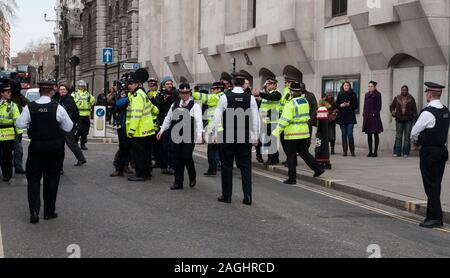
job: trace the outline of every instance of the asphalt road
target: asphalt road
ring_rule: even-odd
[[[379,249],[381,257],[450,257],[450,230],[424,230],[418,227],[416,216],[355,198],[309,185],[289,186],[281,184],[282,177],[256,171],[254,178],[254,206],[243,206],[240,179],[236,171],[234,204],[228,205],[217,202],[217,198],[220,194],[220,178],[205,178],[201,175],[206,169],[206,160],[200,157],[196,159],[199,176],[197,188],[174,192],[168,190],[174,179],[155,172],[152,182],[136,184],[130,183],[124,178],[109,178],[116,145],[91,145],[87,153],[88,165],[80,169],[70,166],[75,162],[72,155],[68,153],[57,206],[60,218],[53,221],[43,221],[38,225],[30,225],[26,191],[26,180],[22,177],[15,178],[10,184],[0,183],[0,256],[15,258],[29,257],[62,258],[70,256],[67,250],[70,245],[80,248],[81,257],[110,258],[135,257],[192,258],[248,258],[317,258],[334,258],[338,257],[367,258],[373,253],[369,250]]]

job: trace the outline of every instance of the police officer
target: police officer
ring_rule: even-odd
[[[284,132],[285,145],[286,149],[286,153],[288,157],[289,179],[284,182],[286,184],[296,184],[297,180],[297,174],[296,170],[297,164],[297,154],[299,154],[306,163],[314,172],[314,177],[320,177],[324,172],[324,170],[309,152],[310,131],[308,123],[310,119],[309,103],[302,95],[302,89],[300,83],[294,82],[291,86],[291,93],[292,99],[285,107],[283,113],[273,134],[275,136],[280,136]]]
[[[220,99],[224,94],[225,86],[223,82],[214,82],[211,88],[211,94],[204,94],[197,92],[192,92],[193,99],[200,101],[203,105],[207,105],[208,109],[207,110],[208,125],[207,130],[207,134],[211,134],[211,129],[213,125],[215,115],[217,107],[219,103]],[[209,142],[207,151],[208,161],[209,166],[208,171],[203,175],[208,176],[217,176],[219,157],[219,145]]]
[[[218,198],[218,202],[228,203],[232,203],[232,198],[233,164],[235,159],[240,168],[242,179],[242,183],[244,194],[244,199],[243,203],[246,205],[252,205],[252,166],[251,162],[252,156],[252,144],[256,147],[260,131],[258,107],[255,98],[249,94],[246,94],[243,88],[245,83],[246,75],[241,73],[233,73],[233,79],[232,81],[234,88],[221,97],[216,112],[212,132],[213,142],[217,144],[222,143],[221,148],[222,170],[222,196]],[[247,112],[242,119],[236,117],[240,110]],[[221,125],[223,128],[223,133],[219,139],[218,129]],[[228,121],[233,118],[234,124]],[[243,135],[243,138],[238,138],[238,135]]]
[[[253,92],[253,95],[262,99],[260,110],[261,114],[263,117],[263,123],[266,127],[266,134],[268,139],[270,136],[270,143],[266,145],[272,148],[269,150],[275,152],[268,155],[268,161],[264,164],[267,166],[276,165],[280,163],[279,158],[279,154],[276,150],[277,146],[276,138],[272,137],[272,125],[276,125],[277,121],[279,117],[279,113],[278,109],[282,98],[282,94],[277,90],[278,82],[275,78],[268,78],[264,85],[264,90],[260,92],[256,91]]]
[[[88,150],[86,146],[87,138],[89,134],[90,128],[90,118],[92,109],[95,104],[95,99],[87,90],[87,83],[81,79],[77,84],[79,90],[72,94],[73,97],[77,105],[79,112],[80,116],[80,120],[78,124],[78,130],[76,138],[77,144],[81,140],[81,150]]]
[[[151,136],[155,135],[155,130],[152,117],[152,113],[156,113],[158,108],[152,104],[143,88],[141,87],[139,78],[135,73],[131,73],[127,82],[129,93],[129,104],[127,110],[126,128],[127,136],[131,139],[133,159],[135,165],[136,175],[135,177],[131,177],[127,180],[134,182],[142,182],[148,180],[151,176],[150,158],[151,156]]]
[[[420,167],[423,179],[425,189],[428,199],[427,215],[425,221],[420,224],[421,227],[428,228],[439,228],[443,227],[443,215],[440,197],[441,193],[441,187],[446,164],[448,160],[448,150],[445,145],[448,139],[448,135],[450,122],[450,114],[448,108],[443,105],[440,100],[443,90],[446,87],[435,83],[429,82],[425,84],[427,88],[426,92],[427,94],[428,107],[423,110],[417,122],[412,131],[411,140],[415,145],[420,144],[422,148],[420,152]]]
[[[29,221],[33,224],[38,223],[41,204],[40,195],[40,186],[41,180],[43,177],[44,215],[44,219],[49,220],[57,218],[56,209],[56,202],[65,144],[65,133],[71,132],[74,125],[65,109],[50,99],[54,93],[54,82],[38,82],[41,98],[26,107],[17,121],[17,127],[23,129],[28,129],[28,135],[31,140],[29,147],[26,173],[28,184],[28,198],[31,217]]]
[[[160,146],[161,148],[160,142],[156,139],[156,135],[159,131],[159,125],[158,121],[159,109],[158,109],[157,113],[152,113],[152,117],[155,129],[155,133],[156,134],[151,137],[151,149],[152,147],[151,153],[154,157],[155,160],[155,164],[150,163],[152,164],[152,168],[160,168],[161,157],[160,154]],[[149,90],[148,91],[148,96],[153,105],[157,106],[156,96],[157,98],[158,92],[158,79],[154,78],[150,78],[147,82]],[[152,156],[151,159],[150,157],[152,163],[153,157]]]
[[[172,138],[174,142],[175,165],[175,182],[171,189],[172,190],[179,190],[183,189],[184,177],[184,168],[188,170],[190,185],[191,189],[196,186],[196,177],[197,177],[193,155],[196,143],[200,144],[204,141],[202,140],[203,130],[203,118],[201,106],[194,101],[191,97],[192,91],[189,84],[184,83],[179,86],[179,94],[180,98],[175,101],[166,117],[160,132],[157,136],[157,139],[160,140],[162,136],[166,131],[171,130],[172,132],[171,136],[179,136],[179,138]],[[179,123],[180,125],[180,129],[176,130]]]
[[[0,85],[0,136],[1,167],[3,176],[3,182],[8,182],[11,180],[13,173],[13,153],[16,136],[19,134],[19,130],[15,127],[15,123],[17,119],[20,115],[17,105],[13,102],[11,100],[12,91],[9,83],[5,83],[1,82]]]

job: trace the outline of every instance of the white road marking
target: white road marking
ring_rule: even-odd
[[[291,186],[299,188],[334,199],[355,206],[377,213],[383,215],[399,220],[412,224],[418,225],[421,222],[414,219],[406,217],[377,208],[367,205],[333,194],[317,189],[310,187],[302,185],[289,185]],[[281,182],[285,180],[277,176],[272,173],[271,174],[258,170],[253,169],[253,173],[258,175],[264,177]],[[443,229],[435,229],[435,230],[447,233],[450,233],[450,229],[441,228]],[[207,160],[207,157],[199,153],[195,153],[196,156]]]

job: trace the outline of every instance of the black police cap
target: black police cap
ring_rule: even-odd
[[[269,78],[265,81],[267,81],[271,83],[278,84],[278,80],[277,80],[274,78]]]
[[[294,92],[300,92],[302,90],[301,85],[299,82],[293,82],[290,87],[290,90]]]
[[[225,84],[222,82],[214,82],[211,88],[214,89],[221,89],[225,88]]]
[[[442,85],[432,82],[426,82],[425,85],[427,87],[427,91],[438,92],[442,92],[446,87]]]
[[[11,88],[10,84],[6,83],[0,83],[0,92],[3,92],[9,89],[10,91],[11,89]]]
[[[232,78],[234,79],[238,79],[243,80],[248,79],[248,76],[244,73],[239,72],[235,72],[231,74]]]
[[[183,93],[183,92],[187,93],[192,91],[190,86],[191,85],[187,83],[183,83],[181,84],[180,84],[179,88],[179,92]]]

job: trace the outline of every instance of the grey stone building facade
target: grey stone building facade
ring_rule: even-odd
[[[60,69],[60,80],[72,84],[74,74],[73,69],[69,64],[69,58],[75,55],[81,58],[81,63],[76,72],[76,80],[83,79],[89,84],[90,90],[96,95],[104,92],[104,66],[102,62],[102,49],[106,47],[114,48],[114,63],[108,66],[108,88],[120,76],[125,72],[120,67],[120,63],[129,62],[137,62],[138,56],[138,26],[139,0],[60,0],[61,19],[60,24],[62,30],[59,41]]]
[[[383,95],[382,119],[386,130],[382,137],[382,147],[390,150],[394,145],[395,123],[389,111],[389,106],[395,96],[400,93],[401,85],[408,85],[420,108],[426,105],[423,82],[432,81],[448,85],[450,25],[450,0],[231,0],[154,0],[139,2],[139,62],[150,71],[151,75],[160,78],[167,75],[174,76],[177,82],[186,81],[204,86],[220,77],[222,73],[232,71],[235,60],[237,70],[244,71],[253,77],[254,86],[258,88],[267,76],[276,76],[281,82],[284,74],[295,75],[306,83],[308,90],[314,92],[318,99],[327,87],[337,91],[344,80],[350,80],[360,97],[361,108],[369,80],[376,80]],[[362,117],[360,113],[355,134],[360,145],[366,145],[366,137],[361,131]],[[448,103],[448,89],[443,96],[444,102]]]

